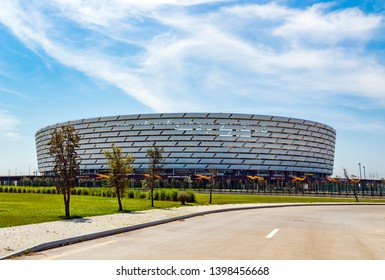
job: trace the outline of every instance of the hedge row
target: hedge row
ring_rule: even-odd
[[[57,194],[57,188],[55,187],[30,187],[10,186],[0,186],[0,192],[9,193],[30,193],[53,194]]]
[[[184,202],[192,203],[196,202],[195,194],[191,191],[182,191],[178,189],[158,189],[153,191],[154,200],[171,201],[181,201],[183,205]],[[9,193],[23,193],[54,194],[58,194],[58,191],[56,187],[34,187],[12,186],[0,186],[0,192]],[[116,194],[113,188],[108,188],[104,187],[98,188],[76,187],[71,190],[71,195],[85,195],[107,197],[116,197]],[[145,191],[129,189],[126,193],[126,197],[130,198],[141,199],[151,199],[150,192],[145,192]]]

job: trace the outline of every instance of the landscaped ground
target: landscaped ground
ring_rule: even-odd
[[[38,223],[64,219],[64,205],[62,195],[58,194],[11,193],[0,193],[0,227],[5,227],[21,225],[25,224]],[[304,197],[302,196],[249,195],[229,194],[213,194],[213,203],[217,204],[256,203],[303,203],[326,202],[350,202],[354,203],[355,199],[351,198],[347,199],[341,198]],[[83,217],[117,213],[118,206],[116,197],[107,197],[76,195],[72,195],[70,207],[72,217]],[[149,199],[137,199],[123,198],[123,204],[125,211],[135,211],[151,209]],[[155,201],[155,208],[181,207],[179,202],[162,201]],[[208,204],[209,198],[209,194],[196,194],[197,203],[187,205],[201,205]],[[381,200],[365,200],[361,199],[360,202],[380,202],[385,203],[385,199]]]

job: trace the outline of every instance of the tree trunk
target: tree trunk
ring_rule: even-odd
[[[64,200],[65,208],[65,215],[68,219],[70,216],[70,191],[71,190],[67,189],[63,191]]]
[[[121,197],[118,191],[117,196],[119,206],[119,210],[117,211],[123,211],[122,202],[121,201]]]
[[[357,195],[356,186],[355,182],[353,185],[353,192],[357,203],[358,202],[359,202]]]
[[[212,204],[212,189],[210,189],[210,196],[209,203]]]
[[[154,207],[154,203],[153,194],[153,186],[151,189],[151,207]]]

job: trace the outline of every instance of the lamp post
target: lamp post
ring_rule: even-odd
[[[360,180],[361,179],[362,179],[361,167],[361,163],[358,163],[359,167]]]
[[[9,170],[8,175],[8,187],[10,184],[10,174],[11,170]]]

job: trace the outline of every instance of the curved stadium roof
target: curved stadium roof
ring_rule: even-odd
[[[181,174],[191,174],[213,168],[226,173],[243,172],[250,174],[257,174],[276,173],[297,175],[312,173],[321,176],[331,175],[333,170],[336,132],[332,127],[318,122],[300,119],[276,116],[244,114],[218,113],[169,113],[165,114],[149,114],[125,115],[84,119],[47,126],[36,133],[36,142],[39,171],[44,174],[50,174],[53,169],[53,161],[48,152],[48,144],[51,134],[54,129],[66,124],[73,125],[80,137],[80,147],[78,151],[82,172],[102,172],[107,168],[104,150],[111,148],[112,144],[121,147],[124,152],[131,153],[135,158],[135,172],[141,173],[146,169],[148,160],[146,150],[154,145],[164,150],[165,166],[166,171]]]

